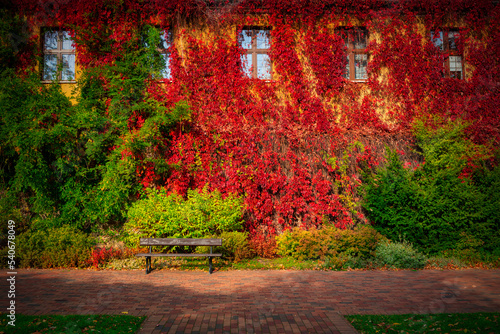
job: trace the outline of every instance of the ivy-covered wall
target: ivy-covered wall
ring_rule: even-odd
[[[9,135],[10,159],[4,167],[5,193],[12,192],[25,203],[24,213],[30,220],[45,221],[50,217],[84,227],[124,222],[126,210],[144,188],[162,188],[185,195],[189,189],[207,189],[242,196],[246,207],[245,228],[253,234],[273,235],[293,226],[310,227],[329,222],[342,228],[369,222],[360,189],[364,176],[384,165],[387,147],[396,150],[409,168],[419,169],[424,162],[414,132],[416,121],[428,129],[438,128],[451,121],[461,123],[467,140],[484,148],[477,156],[463,155],[467,167],[460,171],[460,178],[472,177],[475,168],[491,168],[498,163],[494,156],[499,143],[500,5],[493,1],[440,0],[436,1],[266,0],[215,1],[185,0],[151,1],[129,0],[45,0],[37,2],[18,0],[16,6],[8,10],[18,13],[18,25],[26,23],[31,38],[18,49],[12,65],[21,81],[36,72],[41,56],[39,27],[63,27],[71,30],[75,42],[79,72],[74,105],[66,104],[54,109],[50,101],[45,105],[34,99],[23,119],[28,123],[35,117],[34,129],[39,132],[39,142],[52,141],[37,148],[20,146]],[[251,79],[242,74],[241,56],[246,52],[238,43],[238,33],[247,27],[270,28],[272,80]],[[346,64],[344,40],[336,33],[336,28],[365,27],[369,33],[368,79],[361,82],[348,81],[343,75]],[[465,79],[443,77],[444,65],[450,54],[439,50],[430,38],[431,31],[458,30],[457,51],[465,62]],[[144,29],[153,31],[148,38],[158,38],[158,31],[172,31],[174,38],[170,51],[171,79],[158,79],[158,72],[163,65],[150,63],[158,54],[154,47],[144,47]],[[45,98],[57,94],[57,87],[32,84],[23,88]],[[38,169],[42,175],[31,183],[25,181]],[[34,158],[32,150],[45,152]],[[23,167],[18,162],[28,160]]]

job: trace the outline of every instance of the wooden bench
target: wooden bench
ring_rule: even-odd
[[[212,264],[212,257],[221,257],[222,254],[214,253],[212,252],[213,246],[222,246],[222,239],[211,239],[167,238],[140,238],[140,246],[149,246],[149,253],[142,253],[136,254],[136,257],[146,257],[146,275],[151,271],[151,257],[208,257],[209,263],[209,272],[211,275],[213,271]],[[206,254],[186,253],[152,253],[152,246],[210,246],[210,253]]]

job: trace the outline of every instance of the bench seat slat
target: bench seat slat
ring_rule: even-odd
[[[174,253],[141,253],[134,255],[137,257],[220,257],[223,255],[219,253],[207,254],[198,254],[192,253],[194,254],[186,253],[182,253],[178,254]]]
[[[187,239],[173,238],[140,238],[140,245],[143,246],[222,246],[222,239],[194,239],[185,238]]]

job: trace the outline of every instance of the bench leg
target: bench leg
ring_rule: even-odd
[[[146,257],[146,273],[147,275],[150,271],[151,273],[151,257]]]
[[[209,263],[209,272],[211,275],[213,271],[212,262],[212,257],[208,257]]]

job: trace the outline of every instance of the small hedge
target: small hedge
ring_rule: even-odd
[[[423,269],[427,260],[425,256],[414,248],[411,244],[405,241],[403,242],[391,242],[387,240],[379,244],[376,249],[376,262],[380,265],[389,267],[387,268],[410,269]]]
[[[53,228],[46,230],[29,231],[20,235],[17,241],[18,250],[17,253],[20,259],[20,267],[47,268],[70,267],[85,267],[95,244],[95,240],[84,233],[69,226],[62,226],[64,227]]]
[[[218,236],[213,236],[213,238],[222,238],[222,246],[217,246],[213,248],[214,253],[221,253],[223,258],[231,261],[238,262],[244,259],[254,258],[255,254],[254,250],[252,249],[248,240],[248,232],[240,232],[235,231],[231,232],[224,232]],[[198,253],[206,253],[209,251],[209,247],[204,246],[200,246],[196,248]]]
[[[313,259],[323,259],[327,257],[335,257],[341,254],[356,257],[373,257],[377,246],[380,241],[385,240],[383,236],[370,226],[362,226],[358,227],[353,230],[340,230],[333,226],[325,226],[321,229],[314,229],[306,230],[296,229],[285,232],[276,238],[277,242],[277,254],[283,256],[291,256],[298,260]]]
[[[125,239],[126,243],[132,246],[137,246],[140,238],[144,237],[167,238],[201,238],[242,229],[242,218],[244,206],[241,198],[231,195],[224,198],[218,191],[210,192],[206,190],[199,192],[195,190],[189,190],[185,201],[180,195],[174,193],[169,195],[164,189],[159,191],[148,191],[146,197],[134,203],[127,213],[128,220],[124,226],[127,235]]]

